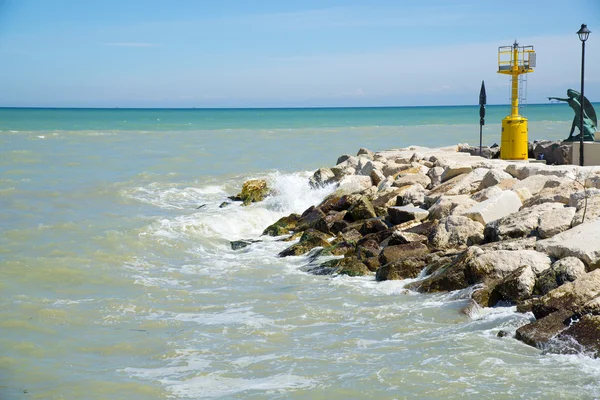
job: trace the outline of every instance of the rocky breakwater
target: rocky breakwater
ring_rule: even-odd
[[[584,351],[594,356],[600,355],[600,168],[571,166],[551,166],[482,158],[461,152],[455,147],[436,149],[415,147],[377,152],[361,149],[356,156],[342,155],[333,167],[318,169],[310,179],[311,186],[336,185],[337,190],[318,205],[309,208],[300,215],[294,214],[285,217],[265,229],[264,235],[287,235],[285,240],[299,240],[280,253],[281,257],[306,255],[308,261],[304,268],[308,273],[319,274],[374,275],[377,281],[410,279],[405,286],[410,290],[425,292],[465,290],[470,296],[468,309],[516,304],[518,311],[532,313],[532,322],[516,330],[516,338],[532,346],[561,352]]]

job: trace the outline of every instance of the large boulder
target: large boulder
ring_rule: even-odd
[[[532,195],[536,195],[542,191],[546,187],[556,187],[560,183],[559,179],[550,175],[533,175],[515,183],[515,184],[510,188],[514,190],[522,188],[526,188]]]
[[[398,199],[402,189],[398,188],[389,188],[391,189],[386,189],[377,193],[371,202],[375,211],[376,215],[384,217],[388,215],[388,208],[393,207],[398,205]]]
[[[482,202],[500,194],[503,190],[498,186],[490,186],[490,187],[480,190],[476,192],[471,195],[471,199],[477,202]]]
[[[472,171],[471,165],[455,163],[451,163],[445,168],[443,173],[441,177],[441,182],[443,183],[459,175],[466,174]]]
[[[493,168],[488,171],[484,176],[479,185],[478,190],[482,190],[499,184],[503,180],[512,178],[512,176],[503,170],[499,168]]]
[[[288,234],[295,230],[296,225],[300,218],[300,215],[293,213],[288,216],[284,216],[274,223],[269,226],[263,231],[262,235],[276,236],[280,236]]]
[[[569,205],[576,207],[577,210],[572,222],[572,226],[578,225],[586,221],[589,221],[600,218],[600,190],[593,188],[572,193],[569,200]]]
[[[427,174],[428,176],[431,180],[431,187],[434,187],[440,184],[442,175],[444,172],[444,168],[442,167],[433,167],[432,169],[431,167]]]
[[[410,206],[397,206],[388,208],[388,212],[391,221],[394,225],[409,221],[420,221],[426,219],[429,215],[428,211],[418,207]]]
[[[540,240],[536,243],[536,250],[547,254],[554,258],[559,259],[571,256],[578,258],[585,263],[588,270],[592,270],[600,267],[600,226],[597,219],[592,221],[586,222],[573,228],[560,233],[548,239]]]
[[[490,222],[494,221],[518,211],[522,205],[521,201],[515,193],[511,191],[503,191],[503,192],[468,209],[461,214],[473,220],[481,223],[485,225]]]
[[[535,285],[535,294],[544,295],[562,285],[566,283],[571,282],[586,274],[585,266],[582,261],[574,257],[567,257],[557,261],[548,269],[542,272],[537,279]]]
[[[424,258],[405,258],[383,265],[377,270],[376,277],[376,281],[397,280],[410,279],[418,277],[426,264]]]
[[[522,266],[530,266],[535,274],[538,275],[551,266],[551,259],[545,254],[532,250],[515,250],[517,251],[506,250],[482,251],[482,254],[477,255],[467,267],[465,273],[470,283],[477,283],[487,279],[504,279],[511,273]]]
[[[431,179],[426,175],[422,173],[416,173],[412,174],[405,174],[401,175],[394,181],[393,186],[397,187],[401,187],[406,186],[417,184],[421,185],[423,188],[427,188],[431,183]]]
[[[432,247],[438,249],[459,248],[473,245],[481,243],[483,239],[483,234],[484,226],[480,223],[463,216],[450,216],[441,220],[438,225],[434,228],[430,237],[429,242]]]
[[[421,243],[414,242],[400,245],[389,246],[384,248],[379,255],[379,259],[381,266],[389,263],[407,258],[418,257],[424,256],[430,252],[427,246]]]
[[[500,283],[495,286],[494,290],[497,291],[503,300],[515,303],[530,298],[533,292],[536,281],[536,276],[531,266],[525,266],[525,265],[518,268],[503,279]]]
[[[352,175],[348,175],[343,178],[339,183],[339,187],[335,192],[341,195],[359,193],[364,191],[368,189],[372,186],[372,182],[370,176]]]
[[[472,284],[467,280],[465,272],[468,265],[478,256],[484,252],[478,246],[472,246],[456,257],[452,257],[448,259],[444,258],[437,264],[433,270],[428,267],[428,272],[432,273],[424,279],[408,284],[405,288],[422,292],[435,292],[459,290],[467,287]]]
[[[234,200],[243,202],[242,205],[245,206],[249,205],[254,202],[259,202],[263,200],[269,193],[269,189],[266,180],[260,179],[253,179],[245,182],[242,187],[242,191],[236,196],[232,197]]]
[[[362,196],[348,209],[348,213],[354,221],[365,220],[365,219],[376,218],[377,216],[372,204],[366,196]]]
[[[518,306],[517,310],[522,312],[527,311],[532,311],[537,320],[519,328],[516,333],[516,338],[530,345],[540,348],[547,348],[555,342],[555,338],[566,338],[566,329],[577,332],[576,326],[582,321],[588,321],[579,328],[593,335],[599,335],[596,327],[585,326],[590,322],[589,319],[600,311],[597,300],[600,296],[600,268],[582,276],[572,282],[566,283],[539,298],[534,298]],[[579,336],[583,341],[578,343],[583,346],[598,346],[598,336],[591,343],[586,341],[591,337],[582,331]],[[552,349],[558,351],[565,350],[560,346]],[[594,306],[590,306],[593,302]]]
[[[550,202],[559,202],[568,205],[571,194],[580,190],[581,187],[576,181],[564,180],[557,186],[552,185],[550,186],[546,186],[537,194],[528,199],[524,203],[524,207],[530,207],[534,205]]]
[[[562,203],[544,203],[530,208],[526,208],[514,213],[491,222],[486,225],[484,233],[486,241],[491,242],[496,241],[500,241],[513,238],[518,238],[532,236],[537,236],[537,230],[539,226],[541,218],[545,216],[553,217],[557,210],[565,208]],[[567,227],[569,225],[573,215],[567,220]]]
[[[287,248],[279,253],[279,257],[296,256],[301,255],[306,253],[312,249],[316,247],[327,247],[332,246],[328,240],[329,236],[321,232],[314,229],[307,229],[302,235],[299,242]]]
[[[340,275],[357,276],[362,276],[369,275],[372,273],[367,266],[361,261],[354,257],[349,257],[341,260],[339,264],[337,273]]]
[[[409,205],[420,206],[424,204],[426,190],[419,184],[412,184],[414,185],[404,186],[401,189],[400,187],[398,205]]]
[[[327,168],[319,168],[313,175],[309,180],[310,187],[316,188],[324,186],[332,183],[338,180],[337,178],[331,169]]]
[[[577,210],[573,207],[563,207],[547,213],[540,215],[538,229],[537,227],[538,236],[542,239],[550,238],[561,232],[565,231],[571,227],[573,219]],[[553,204],[552,202],[547,204]]]
[[[557,167],[555,166],[549,166],[537,163],[530,164],[526,163],[517,163],[515,164],[510,164],[506,167],[505,171],[514,177],[520,180],[526,179],[528,177],[534,175],[549,175],[557,177],[563,177],[571,179],[576,179],[576,174],[577,166],[567,165]]]
[[[467,195],[463,195],[449,196],[443,195],[428,209],[429,213],[429,219],[434,220],[438,220],[454,214],[458,214],[478,204]]]

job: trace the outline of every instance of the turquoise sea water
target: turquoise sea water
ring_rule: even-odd
[[[560,356],[547,354],[509,338],[496,338],[499,329],[513,331],[531,317],[509,308],[489,309],[471,317],[462,313],[467,293],[424,295],[405,291],[403,282],[375,283],[374,278],[316,277],[301,272],[306,257],[279,258],[275,255],[290,244],[260,237],[262,230],[280,217],[318,203],[332,189],[310,190],[306,179],[316,167],[331,166],[342,153],[354,154],[361,147],[377,150],[413,145],[438,146],[479,141],[478,107],[411,107],[403,108],[230,110],[26,109],[0,109],[0,398],[7,399],[325,398],[332,399],[365,398],[600,398],[600,363],[583,355]],[[559,139],[567,136],[573,114],[566,105],[529,105],[530,139]],[[251,207],[218,207],[228,196],[237,193],[246,179],[265,178],[278,194]],[[508,111],[508,106],[488,106],[483,144],[500,143],[500,121]],[[229,240],[264,239],[248,248],[232,252]]]

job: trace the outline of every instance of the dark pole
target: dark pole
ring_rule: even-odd
[[[482,127],[485,123],[485,114],[486,94],[484,82],[483,80],[482,83],[480,91],[479,99],[480,111],[479,109],[480,117],[480,138],[479,151],[481,157],[482,155]]]
[[[585,41],[588,39],[590,32],[587,27],[586,24],[582,24],[580,29],[577,33],[582,43],[582,51],[581,74],[581,99],[580,106],[581,110],[580,115],[580,127],[579,125],[580,133],[580,166],[584,166],[584,130],[583,132],[584,120],[585,99],[584,94],[584,76],[585,54]]]

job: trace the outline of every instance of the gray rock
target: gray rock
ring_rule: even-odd
[[[438,249],[459,248],[479,244],[483,239],[483,225],[468,218],[463,216],[450,216],[440,220],[438,225],[434,229],[430,238],[430,245],[434,248]]]
[[[429,218],[432,220],[439,220],[454,214],[458,214],[478,204],[467,195],[463,195],[449,196],[443,195],[428,209],[429,213]]]
[[[600,267],[600,224],[597,219],[582,224],[566,231],[560,233],[548,239],[540,240],[536,243],[536,250],[545,253],[554,258],[559,259],[571,256],[578,258],[585,263],[588,270],[591,270]]]
[[[525,208],[519,211],[486,224],[484,233],[486,241],[492,242],[537,235],[540,219],[544,216],[550,216],[550,219],[560,209],[564,208],[564,205],[560,203],[545,203],[529,208]],[[569,217],[568,224],[572,220]]]
[[[503,180],[512,178],[512,176],[503,170],[499,168],[494,168],[489,170],[483,178],[479,185],[478,190],[482,190],[496,185],[500,183]]]
[[[470,173],[472,169],[471,165],[464,164],[452,163],[445,168],[443,173],[441,177],[441,182],[443,183],[458,175]]]
[[[486,224],[516,212],[519,210],[522,204],[520,199],[514,192],[508,191],[503,191],[503,192],[464,211],[461,214],[485,225]]]
[[[538,235],[541,239],[549,238],[570,228],[576,211],[575,207],[562,207],[564,208],[559,208],[553,211],[542,214],[539,218],[539,225],[537,229]],[[549,204],[556,204],[554,203],[546,203]]]
[[[394,181],[393,186],[397,187],[410,186],[408,185],[420,184],[423,188],[427,188],[431,182],[431,178],[424,174],[420,173],[416,173],[414,174],[405,174],[399,177]]]
[[[309,178],[309,183],[311,187],[315,188],[324,186],[331,183],[335,182],[337,178],[330,168],[320,168],[315,172],[311,178]]]

